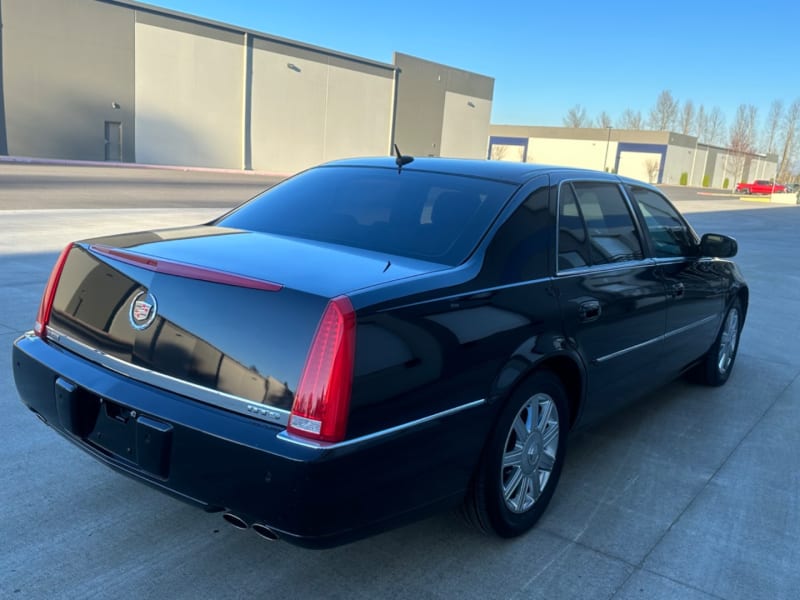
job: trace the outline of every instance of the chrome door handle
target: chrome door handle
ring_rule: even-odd
[[[672,293],[672,297],[679,298],[683,296],[685,292],[685,286],[681,283],[677,283],[671,286]]]
[[[580,304],[578,310],[579,317],[582,322],[591,322],[597,320],[601,315],[602,311],[600,302],[596,300],[591,300],[589,301],[585,301]]]

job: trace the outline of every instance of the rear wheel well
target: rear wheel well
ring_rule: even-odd
[[[545,360],[537,365],[537,369],[545,369],[554,373],[561,381],[567,394],[569,409],[569,424],[571,428],[576,420],[579,412],[583,389],[583,382],[580,369],[577,363],[569,357],[563,356],[557,356]]]

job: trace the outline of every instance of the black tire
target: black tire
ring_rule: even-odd
[[[740,336],[744,318],[740,300],[736,299],[728,309],[717,337],[714,343],[697,369],[697,377],[702,384],[717,387],[726,383],[733,368],[738,349]]]
[[[493,531],[503,537],[514,537],[526,532],[538,521],[549,503],[558,482],[564,461],[569,421],[567,395],[559,378],[549,371],[538,371],[530,376],[510,397],[499,417],[496,426],[490,436],[464,504],[464,513],[470,523],[485,531]]]

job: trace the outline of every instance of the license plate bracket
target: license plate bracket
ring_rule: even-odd
[[[136,425],[136,412],[106,399],[100,399],[100,406],[94,428],[87,436],[87,440],[102,449],[124,460],[137,464]]]

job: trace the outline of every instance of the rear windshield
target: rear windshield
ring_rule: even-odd
[[[467,258],[515,189],[513,184],[483,179],[409,170],[399,173],[394,169],[362,167],[330,166],[309,170],[274,187],[217,221],[217,225],[336,244],[441,263],[454,266]]]

